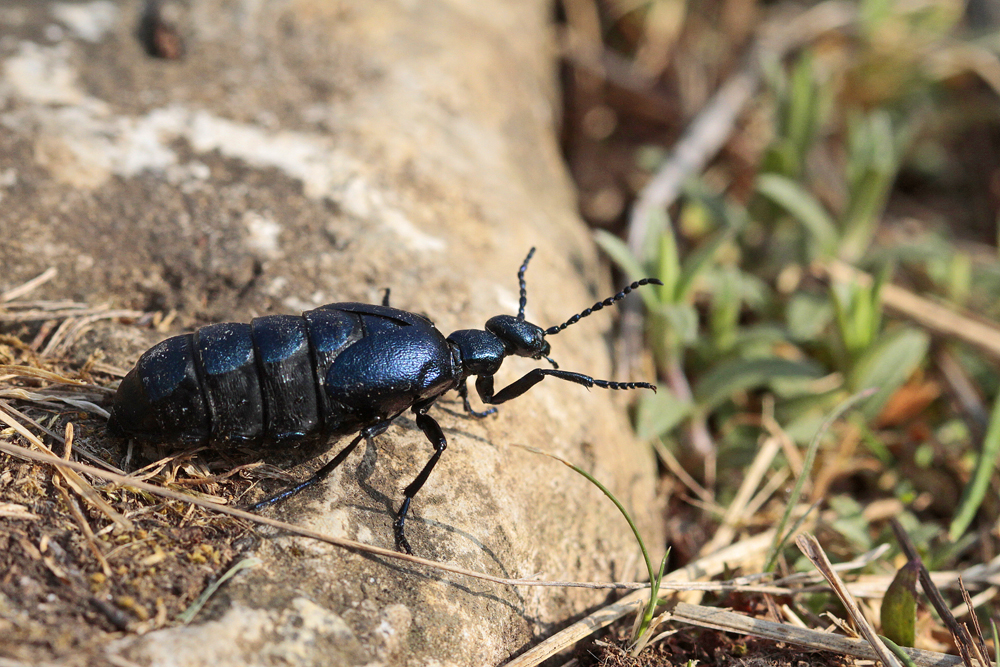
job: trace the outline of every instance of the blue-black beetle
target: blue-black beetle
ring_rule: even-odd
[[[526,287],[524,275],[535,248],[531,249],[519,270],[520,303],[517,316],[499,315],[488,320],[483,330],[459,330],[445,338],[426,317],[389,307],[387,291],[382,305],[334,302],[298,316],[278,315],[255,318],[249,323],[225,323],[206,326],[192,333],[168,338],[145,352],[117,389],[108,425],[112,434],[148,440],[226,445],[283,443],[317,435],[327,437],[359,433],[347,446],[308,480],[253,506],[254,510],[289,496],[325,478],[362,440],[382,433],[408,408],[436,451],[407,488],[393,527],[397,547],[412,553],[403,531],[408,508],[447,446],[441,427],[426,411],[446,391],[457,390],[468,414],[481,418],[497,411],[494,407],[480,413],[470,407],[466,380],[476,375],[476,389],[484,404],[496,405],[518,397],[547,376],[608,389],[656,388],[645,382],[611,382],[557,369],[546,337],[613,303],[643,284],[663,284],[654,279],[639,280],[559,325],[544,329],[525,321]],[[501,390],[494,392],[494,375],[508,355],[549,360],[553,369],[536,368]]]

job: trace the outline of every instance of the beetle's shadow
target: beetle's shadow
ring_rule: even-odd
[[[516,587],[510,587],[512,596],[516,599],[516,603],[484,589],[477,590],[466,584],[447,578],[449,573],[436,571],[423,567],[417,567],[403,561],[363,552],[358,552],[361,556],[399,573],[429,581],[444,583],[468,594],[501,604],[531,623],[538,621],[525,613],[525,598]],[[497,563],[504,578],[512,578],[492,551],[471,535],[440,523],[428,520],[416,519],[420,523],[441,527],[448,531],[466,538],[487,554]],[[395,513],[392,511],[386,512],[370,507],[353,504],[348,506],[355,510],[389,518],[388,526],[390,530]],[[482,585],[498,585],[484,580]]]
[[[354,510],[385,518],[387,531],[391,534],[397,510],[403,501],[403,494],[391,498],[369,482],[377,469],[379,456],[380,436],[364,439],[365,445],[360,461],[352,466],[357,455],[353,454],[340,465],[353,467],[343,472],[344,479],[355,479],[359,489],[378,506],[350,503],[342,505]],[[418,516],[421,494],[418,493],[407,517],[407,526],[422,525],[425,533],[438,529],[450,533],[456,538],[470,542],[493,562],[503,578],[513,578],[496,552],[473,535],[448,524]],[[334,457],[348,445],[349,439],[345,438],[325,447],[315,442],[303,442],[294,454],[285,451],[280,458],[298,461],[292,465],[308,464],[313,467],[310,462]],[[524,597],[515,587],[514,592],[518,604],[484,591],[478,591],[454,581],[446,582],[465,592],[499,602],[527,620],[535,622],[524,613]],[[418,463],[417,475],[433,454],[433,448],[413,419],[400,415],[392,424],[418,434],[425,447],[416,449],[427,456]],[[377,559],[385,566],[430,580],[447,581],[431,573],[406,566],[403,562],[365,554],[366,558]],[[456,427],[441,427],[447,437],[458,435],[483,445],[495,447],[489,439]],[[466,413],[437,405],[435,407],[452,416],[460,423],[473,419]],[[265,453],[265,459],[270,459],[275,452]]]
[[[360,489],[373,500],[384,507],[384,514],[391,517],[390,526],[395,519],[398,506],[403,502],[403,497],[391,498],[368,483],[377,468],[379,443],[376,439],[365,439],[365,450],[361,460],[356,466],[354,476]],[[427,526],[435,526],[471,542],[494,562],[506,578],[511,577],[497,554],[486,545],[469,533],[443,523],[418,517],[414,508],[418,494],[407,517],[407,524],[421,523]],[[441,429],[448,434],[460,434],[475,441],[492,446],[490,441],[480,436],[473,435],[457,429]],[[395,423],[400,426],[411,428],[419,432],[419,429],[411,419],[399,418]],[[350,505],[352,508],[368,512],[380,512],[370,507],[359,505]],[[427,460],[434,454],[432,448],[427,447]],[[422,461],[417,470],[421,470],[427,461]]]
[[[354,468],[354,473],[347,476],[355,479],[360,490],[381,507],[350,503],[343,505],[356,511],[386,519],[386,528],[391,533],[397,509],[402,500],[390,498],[368,482],[376,470],[379,456],[377,438],[365,439],[365,449],[360,462]],[[536,622],[533,618],[525,615],[524,605],[526,600],[516,588],[512,592],[518,604],[484,590],[476,590],[467,585],[443,578],[443,573],[436,575],[421,568],[415,568],[399,561],[361,552],[361,555],[370,560],[378,561],[382,565],[398,572],[430,581],[442,581],[466,593],[502,604],[529,622]],[[407,518],[407,526],[417,523],[438,528],[469,541],[495,563],[503,578],[512,578],[510,573],[494,551],[471,534],[446,524],[416,516],[412,509]],[[416,424],[408,420],[400,420],[402,425],[411,425],[416,429]],[[376,522],[367,522],[369,526]]]

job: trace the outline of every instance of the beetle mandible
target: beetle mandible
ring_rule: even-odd
[[[393,524],[396,548],[412,553],[403,528],[413,498],[422,487],[448,444],[440,426],[427,411],[446,391],[457,390],[467,414],[480,418],[497,412],[495,407],[476,412],[470,405],[466,380],[476,375],[476,390],[484,404],[495,406],[518,397],[549,375],[588,387],[617,389],[656,388],[646,382],[612,382],[560,369],[550,357],[549,336],[622,299],[638,286],[663,283],[651,277],[637,281],[557,326],[544,329],[525,320],[526,294],[525,271],[535,251],[532,247],[518,272],[520,294],[518,316],[500,315],[490,318],[483,329],[458,330],[446,337],[424,316],[389,307],[388,289],[381,306],[350,302],[328,304],[298,316],[276,315],[255,318],[249,323],[224,323],[205,326],[191,333],[169,338],[146,351],[122,381],[115,395],[107,427],[113,434],[147,440],[213,444],[231,446],[287,443],[313,436],[329,437],[358,434],[348,445],[307,480],[252,506],[257,510],[319,482],[347,458],[360,442],[380,434],[406,410],[413,410],[416,423],[434,448],[434,453],[404,492],[404,499]],[[494,391],[494,376],[506,357],[514,355],[548,361],[554,368],[535,368],[499,391]]]

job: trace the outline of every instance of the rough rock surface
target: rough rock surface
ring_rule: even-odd
[[[60,275],[44,287],[43,296],[178,312],[176,328],[306,309],[332,301],[380,301],[382,288],[391,287],[393,305],[430,315],[442,331],[481,326],[492,314],[517,312],[516,270],[529,246],[539,247],[528,275],[528,319],[548,327],[611,293],[575,208],[555,140],[554,67],[547,2],[256,0],[191,0],[162,7],[185,44],[180,60],[151,58],[137,38],[140,3],[8,1],[0,11],[0,292],[55,265]],[[230,581],[195,624],[114,638],[83,660],[125,659],[142,665],[496,665],[569,617],[604,600],[606,593],[546,588],[511,589],[359,555],[303,539],[266,535],[255,553],[265,564]],[[511,445],[532,445],[581,463],[618,493],[651,535],[652,462],[631,437],[619,396],[549,379],[487,420],[468,420],[451,397],[433,411],[449,438],[449,448],[415,502],[407,532],[417,554],[510,578],[540,573],[551,579],[602,580],[635,576],[636,548],[625,523],[601,494],[565,467]],[[326,483],[275,510],[273,515],[336,535],[391,548],[391,520],[402,490],[431,454],[425,437],[406,419],[352,456]],[[609,317],[599,314],[553,338],[553,355],[564,368],[609,378]],[[125,368],[152,339],[112,331],[100,344]],[[519,359],[508,361],[497,379],[501,387],[535,364]]]

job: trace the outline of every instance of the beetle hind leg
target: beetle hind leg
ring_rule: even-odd
[[[256,511],[284,500],[320,482],[339,466],[356,447],[362,439],[369,438],[377,435],[379,431],[372,432],[372,428],[364,430],[360,433],[332,459],[321,467],[317,472],[307,479],[279,493],[253,504],[248,507],[248,511]]]

